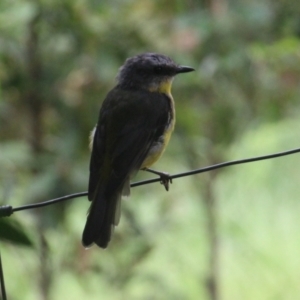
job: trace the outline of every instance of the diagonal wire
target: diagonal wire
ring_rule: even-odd
[[[182,177],[189,176],[214,170],[226,167],[235,165],[248,163],[253,162],[275,158],[289,155],[293,154],[298,153],[300,152],[300,148],[295,148],[297,149],[287,150],[289,151],[280,152],[272,154],[250,158],[243,159],[226,162],[221,163],[206,167],[190,171],[177,174],[173,175],[170,176],[171,179],[174,179]],[[142,181],[131,184],[131,187],[133,187],[147,184],[160,181],[160,177],[155,179]]]
[[[221,163],[206,167],[186,172],[176,174],[168,176],[170,179],[174,179],[182,177],[189,176],[210,171],[218,169],[235,165],[242,164],[264,160],[285,156],[293,154],[300,152],[300,148],[290,150],[286,151],[267,155],[237,160]],[[39,203],[31,204],[18,207],[14,208],[8,205],[0,207],[0,217],[9,216],[14,212],[29,209],[37,208],[46,206],[71,199],[85,196],[89,193],[85,192],[76,193],[68,195],[54,199]],[[161,178],[156,178],[137,182],[131,184],[131,187],[139,186],[161,181]]]
[[[298,153],[300,152],[300,148],[290,150],[273,154],[244,159],[231,161],[217,164],[210,166],[198,169],[169,176],[170,179],[174,179],[206,172],[230,166],[247,163],[270,159]],[[54,204],[60,202],[75,198],[86,196],[89,193],[85,192],[76,193],[68,195],[54,199],[39,203],[31,204],[18,207],[14,208],[8,205],[2,206],[0,208],[0,217],[9,216],[14,212],[24,210],[42,207]],[[3,300],[7,300],[4,279],[2,263],[0,253],[0,281],[2,297]],[[161,179],[159,178],[152,179],[133,183],[132,182],[131,187],[135,187],[161,181]]]

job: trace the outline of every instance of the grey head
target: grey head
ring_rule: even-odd
[[[119,70],[119,72],[117,76],[118,84],[124,88],[136,88],[155,89],[160,86],[161,83],[172,80],[174,76],[180,73],[184,73],[193,71],[194,69],[190,67],[185,66],[181,66],[177,64],[169,57],[161,54],[153,53],[143,53],[127,59],[124,64]]]

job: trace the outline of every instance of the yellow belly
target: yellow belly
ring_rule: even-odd
[[[144,161],[141,167],[141,169],[146,168],[148,168],[156,162],[162,155],[166,148],[168,144],[172,133],[174,128],[175,123],[175,119],[173,119],[173,120],[164,134],[164,138],[162,143],[151,148],[148,155]]]
[[[172,114],[173,118],[170,123],[163,136],[164,136],[163,140],[160,145],[155,146],[151,148],[148,155],[144,161],[141,167],[141,169],[145,168],[149,168],[152,165],[161,157],[165,150],[168,144],[175,126],[175,107],[173,98],[170,91],[171,86],[171,82],[167,82],[169,83],[164,86],[164,90],[160,90],[160,92],[162,92],[166,94],[170,100],[171,102]]]

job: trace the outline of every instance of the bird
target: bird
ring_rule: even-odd
[[[172,81],[177,74],[191,72],[194,68],[177,64],[169,57],[162,54],[147,52],[126,59],[125,63],[120,67],[117,77],[115,87],[109,91],[101,106],[98,121],[91,135],[91,150],[88,198],[91,202],[82,236],[82,244],[86,249],[96,244],[101,248],[107,248],[115,226],[119,224],[121,209],[121,198],[130,196],[130,179],[140,170],[146,170],[161,176],[161,180],[167,190],[170,179],[166,173],[149,169],[162,155],[169,141],[175,125],[175,106],[171,91]]]

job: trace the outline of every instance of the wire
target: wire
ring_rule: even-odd
[[[237,160],[221,163],[206,167],[186,172],[173,175],[170,176],[171,179],[174,179],[187,176],[193,175],[210,171],[217,169],[235,165],[248,163],[253,162],[270,159],[284,156],[293,154],[298,153],[300,152],[300,148],[290,150],[286,151],[268,155],[261,156],[250,158],[245,159]],[[144,181],[137,182],[130,185],[133,187],[147,184],[160,181],[160,178],[155,178],[157,179],[153,179]]]
[[[54,204],[58,202],[66,201],[67,200],[84,196],[88,195],[87,194],[87,192],[79,192],[81,193],[76,193],[68,195],[50,200],[43,202],[26,205],[15,208],[12,209],[13,212],[29,209],[37,208]]]
[[[273,154],[244,159],[231,161],[217,164],[210,166],[186,172],[180,173],[173,175],[169,175],[169,179],[174,179],[206,172],[230,166],[242,164],[264,160],[285,156],[293,154],[300,152],[300,148],[290,150]],[[42,207],[54,204],[60,202],[75,198],[86,196],[88,195],[88,192],[79,192],[81,193],[76,193],[57,198],[50,200],[44,202],[26,205],[14,208],[8,205],[2,206],[0,208],[0,217],[9,216],[13,214],[13,212]],[[0,280],[2,296],[2,300],[7,300],[6,295],[2,263],[0,253]],[[133,183],[129,186],[135,187],[161,181],[161,178],[153,178],[155,179],[146,180],[138,182]]]
[[[286,151],[262,156],[237,160],[221,163],[206,167],[186,172],[170,175],[169,176],[170,179],[174,179],[206,172],[226,167],[235,165],[242,164],[264,160],[285,156],[293,154],[300,152],[300,148],[290,150]],[[8,205],[2,206],[0,208],[0,217],[9,216],[14,212],[24,210],[42,207],[54,204],[60,202],[75,198],[86,196],[88,195],[88,192],[79,192],[81,193],[76,193],[57,198],[43,202],[32,204],[22,206],[14,208]],[[159,182],[161,181],[161,178],[153,178],[155,179],[146,180],[133,183],[129,186],[135,187],[152,183]]]

